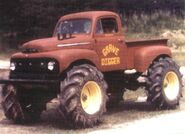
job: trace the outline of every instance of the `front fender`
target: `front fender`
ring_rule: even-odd
[[[69,67],[71,64],[72,63],[78,60],[86,60],[91,62],[99,68],[99,59],[97,53],[95,51],[87,49],[67,49],[69,50],[62,51],[60,55],[61,56],[57,56],[57,59],[59,63],[60,67],[60,72],[61,72]]]
[[[136,51],[134,57],[134,67],[138,72],[142,72],[146,71],[152,62],[158,57],[164,55],[171,57],[172,54],[170,49],[168,48],[170,47],[164,46],[147,46],[149,47],[144,47]]]

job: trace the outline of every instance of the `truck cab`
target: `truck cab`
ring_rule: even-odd
[[[90,44],[92,46],[89,48],[95,52],[97,57],[92,58],[96,60],[97,61],[92,61],[92,59],[88,58],[88,60],[86,56],[84,57],[84,61],[85,59],[91,62],[97,66],[100,70],[105,71],[110,71],[113,65],[114,69],[113,70],[117,69],[118,70],[126,68],[126,60],[123,58],[126,58],[125,54],[126,50],[125,40],[123,34],[121,21],[118,15],[112,12],[104,11],[98,11],[94,12],[90,12],[80,13],[65,16],[61,18],[57,24],[53,35],[55,38],[61,29],[61,24],[65,22],[67,23],[67,22],[71,23],[72,27],[71,34],[78,37],[78,35],[82,35],[84,39],[79,38],[81,40],[76,42],[75,41],[76,45],[81,45],[81,46]],[[71,46],[74,44],[70,44]]]

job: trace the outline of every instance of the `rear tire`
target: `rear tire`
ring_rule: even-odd
[[[148,101],[152,103],[155,107],[160,108],[175,108],[179,103],[180,98],[182,94],[182,86],[181,75],[179,71],[179,67],[171,58],[165,57],[167,58],[161,58],[154,62],[150,67],[148,71],[148,78],[147,87],[149,95],[148,97]]]
[[[102,114],[106,112],[106,108],[107,94],[106,96],[107,85],[105,81],[104,80],[102,73],[99,71],[94,67],[90,65],[84,64],[85,65],[81,65],[73,67],[67,74],[67,78],[62,82],[61,83],[60,104],[59,110],[63,113],[65,118],[68,123],[68,124],[72,124],[72,127],[78,128],[85,127],[92,127],[102,121]]]

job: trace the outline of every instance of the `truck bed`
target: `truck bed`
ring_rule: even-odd
[[[161,54],[162,53],[167,55],[171,55],[170,49],[167,46],[167,39],[153,39],[149,40],[130,40],[125,42],[127,47],[126,58],[127,56],[127,67],[128,69],[137,68],[137,70],[142,72],[143,71],[147,69],[151,62],[152,61],[156,58],[156,56]],[[141,63],[143,64],[138,64]]]

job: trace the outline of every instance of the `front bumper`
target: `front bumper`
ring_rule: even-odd
[[[45,80],[33,79],[35,80],[31,79],[2,79],[1,81],[0,79],[0,84],[33,84],[34,86],[34,84],[49,85],[55,85],[60,83],[60,80]]]

